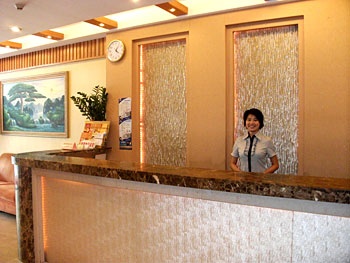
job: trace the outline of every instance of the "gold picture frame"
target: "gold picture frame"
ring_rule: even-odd
[[[45,137],[68,137],[68,71],[48,74],[5,80],[1,80],[1,88],[0,92],[1,96],[0,104],[1,124],[0,130],[1,134],[6,135],[32,136]]]

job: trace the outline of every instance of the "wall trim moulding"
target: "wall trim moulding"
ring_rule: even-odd
[[[96,58],[100,58],[105,57],[105,37],[96,39],[50,48],[13,56],[0,59],[0,73],[3,72],[18,70],[48,65],[63,63],[78,61]]]

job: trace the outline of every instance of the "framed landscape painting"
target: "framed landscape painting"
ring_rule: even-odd
[[[1,81],[1,133],[11,135],[50,137],[68,137],[68,122],[67,118],[68,114],[67,104],[68,78],[68,72],[60,72],[51,74],[29,77]]]

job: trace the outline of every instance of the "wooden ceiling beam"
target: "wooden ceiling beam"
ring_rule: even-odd
[[[10,48],[15,49],[22,49],[22,43],[15,42],[9,41],[3,41],[5,42],[0,42],[0,47]]]
[[[34,35],[41,37],[42,37],[55,40],[63,40],[64,38],[64,34],[50,30],[47,30],[33,34]]]
[[[159,4],[155,5],[166,11],[176,16],[187,15],[188,13],[188,7],[175,0],[173,1],[166,2]]]
[[[98,26],[107,29],[114,29],[118,27],[118,23],[115,21],[105,17],[97,17],[99,18],[95,18],[84,21],[84,22],[92,24],[96,26]]]

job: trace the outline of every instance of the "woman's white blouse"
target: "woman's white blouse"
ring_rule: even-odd
[[[276,155],[275,148],[272,141],[270,137],[264,135],[259,132],[254,137],[251,155],[251,172],[263,172],[267,169],[267,165],[268,159]],[[245,171],[248,172],[248,153],[250,145],[250,139],[249,134],[242,136],[238,137],[235,142],[233,148],[231,155],[239,159],[237,164],[241,171]]]

